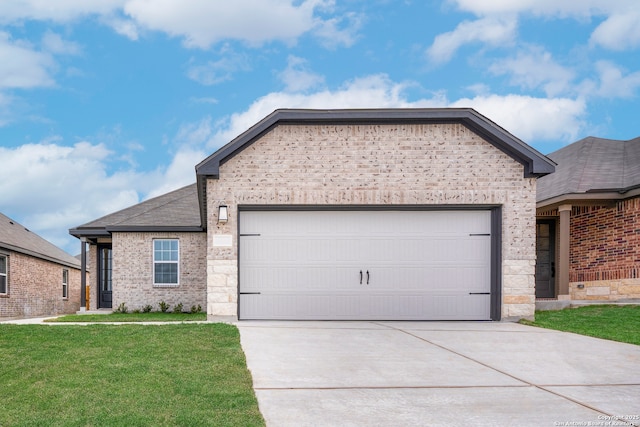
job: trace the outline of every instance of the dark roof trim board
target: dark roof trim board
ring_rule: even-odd
[[[540,177],[554,172],[556,163],[471,108],[436,108],[434,109],[348,109],[326,110],[280,109],[275,111],[208,157],[196,166],[198,197],[200,201],[200,214],[202,224],[206,224],[206,178],[218,179],[220,174],[220,166],[249,146],[263,135],[279,124],[297,125],[316,124],[387,124],[413,123],[420,124],[461,123],[524,166],[524,177]]]
[[[204,231],[203,227],[197,226],[107,226],[103,228],[84,228],[80,227],[68,230],[70,234],[76,237],[87,237],[94,238],[111,236],[111,233],[116,232],[202,232]]]

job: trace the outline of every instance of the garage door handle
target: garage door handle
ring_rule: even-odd
[[[367,276],[367,280],[366,284],[368,285],[369,284],[369,280],[370,274],[369,276],[369,271],[367,270],[366,272]]]
[[[360,270],[360,284],[362,284],[363,274],[362,270]]]
[[[490,292],[470,292],[469,295],[490,295]]]

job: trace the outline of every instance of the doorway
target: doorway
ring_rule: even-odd
[[[98,308],[112,308],[112,249],[111,245],[102,245],[98,247]]]
[[[555,220],[538,220],[536,224],[536,250],[535,291],[536,298],[556,298],[555,285],[555,227]]]

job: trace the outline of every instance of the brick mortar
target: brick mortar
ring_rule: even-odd
[[[112,241],[113,273],[112,278],[113,298],[113,309],[117,308],[120,303],[124,302],[129,310],[140,309],[148,304],[153,306],[154,311],[159,310],[159,301],[164,301],[172,306],[183,303],[183,310],[188,310],[193,306],[199,305],[205,310],[207,298],[206,237],[206,233],[152,233],[113,233]],[[175,287],[159,287],[153,285],[153,239],[177,238],[179,242],[180,259],[179,272],[179,285]],[[97,299],[97,290],[93,290],[91,306],[95,308]],[[91,251],[92,257],[96,253],[95,248]]]

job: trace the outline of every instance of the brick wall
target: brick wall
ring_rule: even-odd
[[[489,204],[502,206],[503,299],[502,314],[504,318],[532,317],[534,313],[535,214],[536,179],[523,179],[523,166],[462,125],[458,124],[403,125],[279,125],[221,166],[219,180],[210,179],[207,184],[209,240],[216,234],[228,234],[233,236],[233,246],[226,248],[208,246],[208,314],[236,316],[237,299],[237,204],[341,205],[407,205],[416,204],[439,205],[455,204],[460,205]],[[216,208],[222,201],[229,206],[231,222],[223,225],[216,224]]]
[[[80,304],[80,283],[81,275],[80,270],[58,264],[16,252],[9,252],[9,294],[0,296],[0,317],[30,317],[74,313],[78,311]],[[62,298],[62,269],[67,269],[69,273],[69,295],[67,299]]]
[[[570,286],[573,299],[607,299],[640,298],[640,197],[618,202],[614,207],[598,206],[574,207],[572,211],[571,222]],[[584,285],[583,289],[577,286]]]
[[[207,278],[206,273],[206,233],[113,233],[112,238],[113,274],[112,279],[113,295],[113,309],[117,308],[123,301],[129,310],[140,309],[148,304],[153,306],[154,311],[159,310],[158,302],[163,301],[171,305],[170,311],[176,304],[183,303],[183,308],[186,312],[194,305],[201,305],[202,309],[206,311],[206,282]],[[166,239],[179,239],[179,286],[172,287],[153,285],[153,239]],[[92,291],[92,301],[95,293]]]

